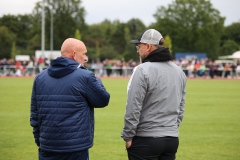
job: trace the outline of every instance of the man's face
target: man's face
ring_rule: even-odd
[[[148,55],[147,52],[146,48],[147,50],[147,44],[143,43],[140,43],[136,46],[137,50],[138,55],[139,53],[140,62],[142,62],[142,60]]]
[[[85,46],[84,48],[78,48],[74,53],[74,60],[81,64],[83,66],[84,66],[84,62],[85,64],[88,60],[88,58],[86,54],[87,54],[87,50]]]

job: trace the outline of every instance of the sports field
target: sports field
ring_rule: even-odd
[[[180,127],[180,144],[177,156],[177,160],[237,160],[240,156],[240,80],[188,80],[187,85],[186,107],[184,120]],[[29,123],[31,86],[32,88],[33,78],[0,78],[0,160],[36,160],[38,156],[32,133],[32,129]],[[127,160],[127,156],[124,143],[120,136],[123,125],[123,119],[125,111],[126,95],[126,88],[128,79],[102,79],[103,82],[111,95],[110,104],[105,108],[95,110],[95,133],[94,146],[90,150],[90,160]]]

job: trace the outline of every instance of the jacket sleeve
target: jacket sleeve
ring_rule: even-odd
[[[38,110],[37,106],[35,90],[36,86],[36,82],[34,80],[33,89],[32,87],[31,103],[30,119],[30,124],[33,128],[33,133],[35,141],[35,143],[38,145],[36,146],[40,146],[39,137],[39,130],[38,115]]]
[[[124,126],[122,131],[121,136],[125,141],[128,141],[132,139],[136,134],[137,127],[139,123],[139,119],[140,119],[143,101],[144,100],[147,89],[147,81],[145,77],[141,68],[137,67],[138,68],[135,68],[129,82],[128,87],[127,96],[126,111],[124,119]]]
[[[182,96],[179,108],[180,108],[179,111],[177,122],[177,124],[179,127],[181,122],[182,122],[184,115],[185,108],[185,104],[186,90],[186,78],[183,85]]]
[[[97,108],[101,108],[107,106],[109,102],[110,96],[110,95],[106,90],[103,84],[102,83],[101,79],[97,78],[92,72],[89,77],[87,89],[88,89],[87,94],[87,99],[90,104],[90,106]]]

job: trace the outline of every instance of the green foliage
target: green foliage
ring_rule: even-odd
[[[86,11],[82,4],[82,0],[45,0],[45,50],[50,49],[50,27],[53,23],[53,50],[60,50],[62,43],[66,38],[73,37],[80,39],[86,44],[90,60],[98,58],[115,58],[123,57],[127,60],[138,60],[138,55],[136,52],[134,45],[129,44],[130,40],[138,38],[142,31],[148,28],[154,28],[160,31],[165,38],[165,43],[170,49],[173,55],[177,52],[205,52],[209,58],[216,59],[221,55],[225,55],[228,48],[236,49],[236,44],[240,47],[240,23],[234,23],[224,28],[223,26],[225,18],[220,16],[219,11],[214,8],[209,0],[175,0],[166,7],[159,6],[154,15],[156,21],[149,26],[145,26],[141,19],[133,18],[125,23],[118,20],[110,21],[106,19],[97,24],[87,25],[85,22]],[[0,19],[0,58],[11,58],[11,51],[12,43],[16,42],[16,49],[19,54],[35,55],[35,50],[41,50],[41,45],[42,1],[38,1],[35,6],[32,13],[28,15],[3,15]],[[166,42],[167,35],[171,41],[171,45]],[[8,38],[6,40],[2,37]]]
[[[170,53],[172,53],[172,41],[169,35],[166,35],[164,39],[164,47],[170,48],[169,49]]]
[[[126,44],[125,37],[125,26],[124,24],[117,21],[115,22],[116,28],[115,30],[114,30],[110,39],[110,44],[112,44],[117,53],[121,55],[124,53],[125,48]]]
[[[3,58],[11,58],[11,49],[13,42],[14,44],[15,38],[15,34],[10,31],[6,26],[0,26],[0,59]]]
[[[142,21],[138,19],[132,18],[134,19],[129,20],[126,24],[125,31],[125,42],[126,40],[125,50],[123,56],[126,61],[133,60],[137,61],[139,60],[139,56],[137,52],[134,44],[130,44],[130,41],[133,39],[137,39],[139,36],[146,28]]]
[[[118,53],[113,46],[109,45],[110,46],[103,46],[100,50],[101,53],[99,57],[101,60],[108,59],[113,59],[118,57],[120,55]]]
[[[239,50],[240,50],[240,23],[233,23],[233,24],[228,26],[225,28],[223,36],[221,38],[221,45],[219,51],[220,55],[224,56],[225,55],[230,55],[235,52]]]
[[[10,30],[8,31],[10,31],[15,34],[17,38],[13,41],[16,43],[16,47],[18,50],[20,54],[30,54],[30,53],[27,49],[28,44],[29,40],[31,37],[31,32],[29,32],[32,28],[32,17],[29,15],[16,15],[18,16],[10,15],[4,15],[0,20],[0,26],[1,24],[5,26]],[[11,53],[10,51],[8,57],[10,57]],[[11,44],[12,46],[12,43]]]
[[[226,39],[230,39],[234,41],[239,45],[240,45],[240,22],[236,23],[234,23],[230,25],[225,28],[225,32],[224,34],[226,37]]]
[[[139,60],[139,54],[137,52],[135,45],[131,44],[127,44],[126,47],[126,49],[123,55],[124,59],[127,61],[132,60],[130,59],[137,61]]]
[[[140,34],[146,29],[146,27],[140,19],[138,19],[132,18],[134,19],[130,19],[126,24],[126,26],[129,30],[130,39],[137,39]]]
[[[84,37],[84,41],[86,44],[88,48],[88,53],[90,59],[95,58],[93,59],[99,58],[102,60],[106,58],[111,59],[118,59],[120,56],[120,60],[123,57],[127,60],[131,59],[138,60],[138,54],[136,54],[135,46],[129,43],[131,39],[136,39],[138,36],[145,28],[144,24],[139,20],[137,19],[133,19],[125,24],[118,21],[114,21],[112,22],[108,20],[104,20],[104,21],[98,24],[94,24],[88,27],[87,33]],[[130,25],[131,26],[135,26],[131,28],[138,28],[137,30],[131,29]],[[93,54],[94,51],[97,54]]]
[[[79,29],[76,29],[75,34],[75,36],[74,37],[79,40],[81,40],[81,35]]]
[[[158,30],[164,34],[168,35],[172,38],[173,44],[173,52],[206,52],[208,56],[213,59],[216,59],[218,55],[216,54],[220,43],[220,38],[223,32],[224,18],[220,16],[219,11],[213,8],[210,1],[204,0],[176,0],[171,4],[169,4],[167,8],[163,7],[159,7],[157,11],[154,15],[157,21],[153,26]]]
[[[11,50],[11,59],[15,59],[16,53],[16,46],[15,42],[13,42]]]
[[[30,53],[30,55],[33,55],[31,56],[35,55],[35,50],[40,50],[41,46],[40,47],[41,41],[41,36],[38,34],[36,34],[36,35],[32,37],[29,41],[28,45],[28,49]]]
[[[219,53],[220,53],[221,56],[228,55],[230,55],[239,50],[240,50],[240,45],[238,45],[235,41],[231,40],[226,40],[223,45],[220,49]]]
[[[80,0],[46,0],[45,7],[45,28],[49,28],[51,21],[51,14],[53,14],[53,19],[54,41],[54,47],[58,50],[60,49],[62,44],[65,39],[70,37],[74,37],[76,29],[83,30],[85,30],[86,25],[85,24],[85,18],[84,20],[85,13],[85,9],[81,6],[82,1]],[[49,43],[50,37],[50,29],[46,29],[45,39],[46,45],[46,49],[50,49],[50,41]],[[37,16],[41,15],[42,10],[42,6],[39,4],[38,6],[37,4],[34,12],[36,17]],[[39,21],[39,25],[41,26],[41,21]]]
[[[135,45],[131,44],[130,43],[131,38],[130,36],[131,34],[129,28],[125,27],[125,41],[127,42],[125,48],[125,50],[123,56],[126,61],[129,61],[131,59],[135,60],[139,60],[139,57],[137,53],[136,54],[136,50]]]
[[[111,21],[107,20],[102,21],[104,22],[98,24],[94,24],[90,26],[88,26],[86,31],[85,32],[85,36],[83,37],[83,41],[84,41],[88,49],[88,56],[90,60],[93,60],[99,58],[102,60],[106,58],[108,58],[108,54],[107,56],[108,52],[110,57],[114,57],[111,55],[117,55],[117,53],[114,49],[112,45],[109,43],[111,35],[113,31],[115,26],[113,25]]]
[[[189,79],[187,83],[187,90],[185,116],[180,127],[180,143],[177,155],[177,160],[236,160],[240,155],[239,151],[240,141],[239,135],[240,131],[239,124],[240,118],[239,114],[240,110],[239,105],[240,101],[239,96],[240,85],[238,80],[233,81],[229,80],[193,80]],[[33,78],[0,78],[0,95],[1,99],[0,104],[0,138],[0,160],[17,160],[15,159],[28,160],[38,159],[37,150],[32,133],[32,129],[29,122],[30,110],[30,100]],[[97,160],[127,160],[127,155],[125,148],[125,144],[120,135],[123,125],[123,118],[125,113],[126,95],[126,90],[128,79],[101,79],[111,96],[109,105],[101,109],[95,109],[95,131],[94,146],[90,150],[90,159]]]

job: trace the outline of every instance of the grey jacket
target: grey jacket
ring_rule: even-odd
[[[186,87],[186,81],[187,79],[183,71],[174,63],[168,60],[160,60],[155,57],[161,56],[162,49],[150,53],[150,54],[143,63],[137,66],[134,70],[129,82],[127,92],[127,96],[126,111],[123,130],[120,136],[126,141],[131,140],[134,136],[149,137],[163,137],[167,136],[178,137],[178,128],[183,118],[184,114],[185,101]]]

